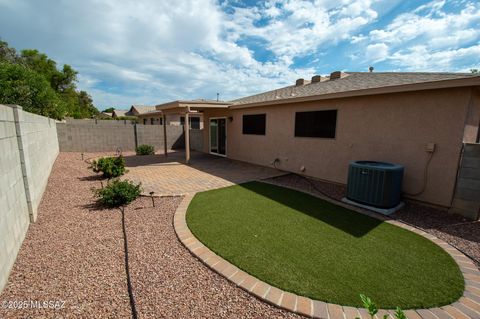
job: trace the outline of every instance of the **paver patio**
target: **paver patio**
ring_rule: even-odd
[[[183,195],[207,190],[220,188],[250,181],[259,180],[286,174],[278,170],[207,154],[192,151],[190,164],[185,164],[185,157],[184,152],[170,152],[167,158],[163,155],[131,156],[125,156],[126,164],[128,171],[124,178],[137,182],[141,182],[145,195],[153,191],[158,196]]]

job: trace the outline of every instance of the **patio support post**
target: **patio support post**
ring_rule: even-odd
[[[190,160],[190,139],[189,132],[190,128],[189,123],[189,117],[190,107],[187,106],[185,116],[184,128],[185,138],[185,148],[186,164],[189,164]]]
[[[164,156],[167,157],[168,155],[167,135],[166,122],[166,114],[164,113],[162,114],[163,120],[163,128],[164,146]]]

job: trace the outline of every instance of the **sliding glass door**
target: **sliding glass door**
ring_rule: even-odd
[[[215,155],[226,156],[226,118],[210,118],[210,153]]]

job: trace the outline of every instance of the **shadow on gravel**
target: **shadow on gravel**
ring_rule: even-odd
[[[98,181],[106,179],[101,175],[97,175],[97,174],[95,175],[91,175],[77,178],[81,181]]]
[[[100,211],[106,211],[110,210],[112,211],[116,210],[105,206],[100,202],[98,201],[96,201],[91,203],[80,205],[75,206],[81,208],[86,209],[91,212]]]

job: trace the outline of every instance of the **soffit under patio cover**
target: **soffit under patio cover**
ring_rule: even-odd
[[[210,100],[179,100],[170,102],[163,104],[157,105],[156,108],[157,111],[160,111],[166,114],[169,113],[185,113],[188,107],[192,111],[202,111],[206,109],[226,109],[232,104],[227,102]]]

